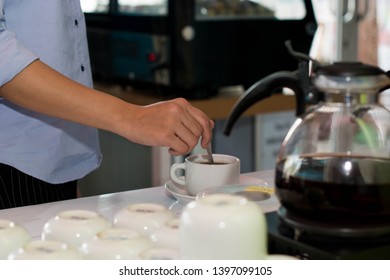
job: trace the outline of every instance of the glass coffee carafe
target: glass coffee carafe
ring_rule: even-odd
[[[232,127],[239,116],[251,105],[285,88],[289,88],[296,94],[297,119],[286,135],[276,160],[275,177],[275,189],[283,209],[288,212],[290,216],[299,217],[300,222],[331,225],[340,228],[374,228],[390,230],[390,112],[378,102],[380,93],[390,87],[390,79],[388,73],[377,67],[357,62],[338,62],[327,65],[322,65],[303,54],[294,52],[288,44],[290,52],[300,60],[299,69],[294,72],[278,72],[262,79],[251,87],[247,91],[234,106],[226,122],[225,133],[229,134]]]

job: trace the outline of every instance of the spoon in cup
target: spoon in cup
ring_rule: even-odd
[[[213,155],[211,145],[211,143],[209,143],[206,150],[207,150],[208,157],[209,159],[209,161],[212,165],[214,162]]]

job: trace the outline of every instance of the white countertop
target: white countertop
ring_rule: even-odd
[[[60,212],[67,210],[81,209],[94,211],[99,213],[112,221],[116,212],[130,204],[137,203],[155,203],[164,205],[176,214],[180,215],[185,204],[178,201],[167,193],[164,186],[157,186],[143,189],[86,197],[75,199],[37,205],[0,210],[0,219],[8,219],[25,227],[33,239],[39,239],[43,227],[46,222]],[[240,180],[243,184],[247,183],[254,184],[258,182],[266,181],[269,187],[274,187],[274,172],[271,170],[242,174]],[[258,202],[265,212],[275,211],[279,206],[279,201],[274,197],[263,202]]]

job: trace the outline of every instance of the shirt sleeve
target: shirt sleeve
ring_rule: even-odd
[[[9,81],[14,77],[27,66],[31,63],[38,58],[34,53],[23,46],[17,39],[15,34],[11,31],[6,29],[6,13],[4,10],[3,0],[0,0],[0,87]]]

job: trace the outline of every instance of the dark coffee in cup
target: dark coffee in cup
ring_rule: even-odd
[[[200,161],[197,163],[208,165],[221,165],[230,164],[227,162],[214,162],[212,163],[208,161]]]

